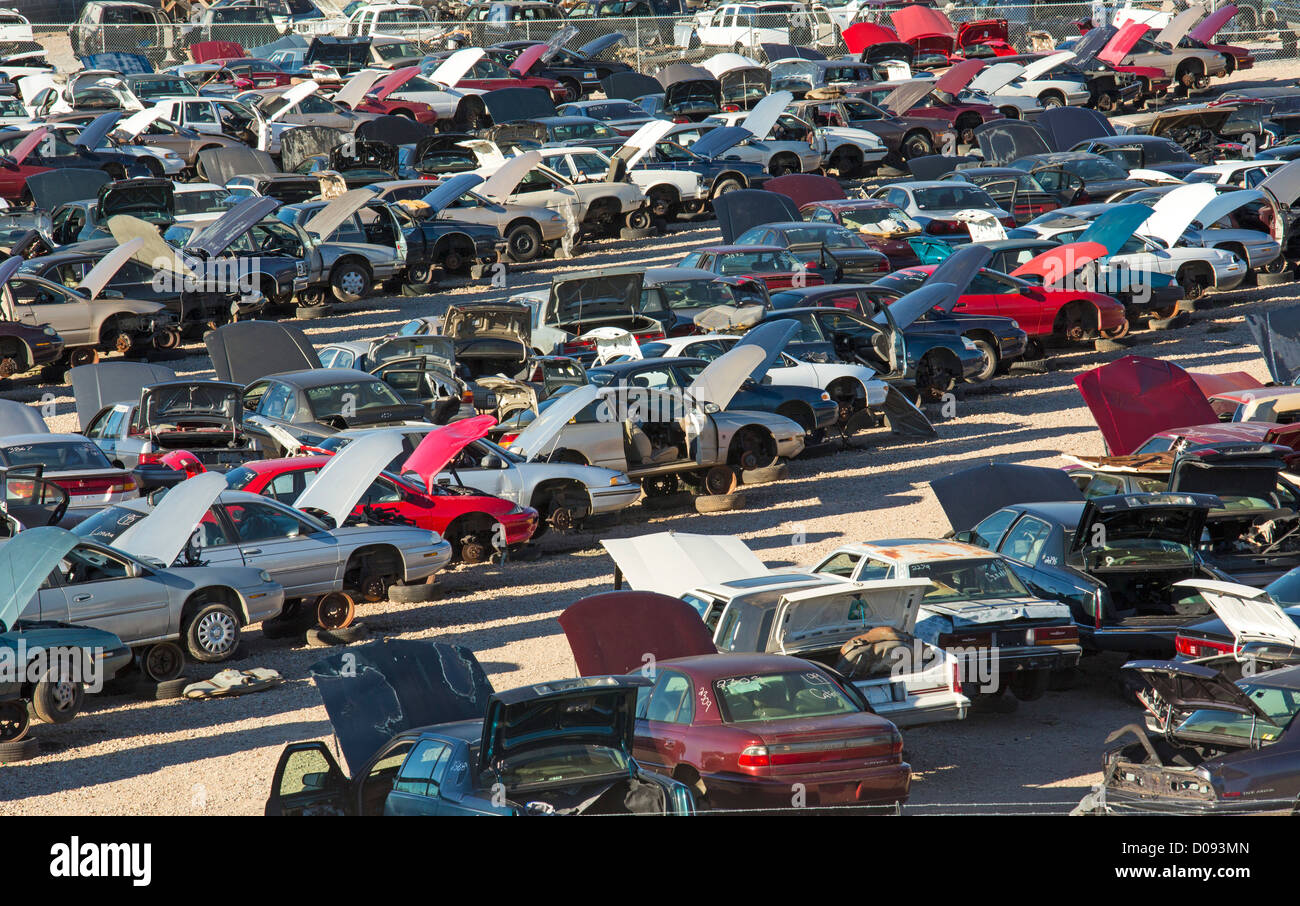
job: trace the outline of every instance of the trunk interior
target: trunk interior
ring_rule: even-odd
[[[659,330],[661,325],[646,316],[626,314],[622,315],[596,316],[557,323],[556,327],[575,336],[580,336],[595,328],[610,326],[624,329],[635,334]]]
[[[1203,578],[1201,570],[1195,563],[1161,569],[1136,569],[1128,568],[1108,569],[1099,567],[1089,570],[1090,574],[1106,584],[1110,592],[1116,616],[1121,619],[1136,616],[1200,617],[1211,614],[1210,608],[1199,595],[1174,588],[1174,583],[1184,579]]]
[[[642,815],[663,814],[668,806],[664,787],[628,776],[612,781],[605,779],[584,783],[559,784],[529,791],[525,793],[511,793],[511,801],[521,806],[527,814],[584,815]]]

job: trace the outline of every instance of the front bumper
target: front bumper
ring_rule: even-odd
[[[1007,361],[1021,358],[1028,349],[1028,334],[1020,330],[1017,334],[1009,336],[1003,336],[999,338],[999,355],[1002,360]]]
[[[1234,289],[1244,281],[1249,272],[1248,266],[1238,258],[1232,264],[1224,265],[1215,264],[1213,268],[1215,281],[1214,289],[1224,291]]]
[[[250,625],[278,616],[283,610],[285,595],[283,587],[276,583],[272,582],[241,590],[247,611],[248,621]]]
[[[453,553],[451,544],[444,539],[439,540],[425,547],[405,549],[402,552],[405,563],[403,579],[408,584],[421,581],[434,575],[450,562]]]
[[[613,485],[602,488],[589,488],[588,492],[590,500],[591,515],[598,515],[618,512],[636,502],[641,494],[641,489],[639,484],[631,482],[626,484]]]
[[[790,459],[797,457],[804,450],[805,444],[805,438],[803,434],[781,437],[776,437],[777,456],[781,458]]]

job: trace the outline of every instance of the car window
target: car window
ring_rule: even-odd
[[[131,573],[128,561],[96,549],[76,547],[61,562],[61,577],[66,584],[78,584],[121,579],[130,577]]]
[[[654,721],[688,723],[693,715],[690,680],[683,674],[668,670],[661,670],[652,694],[647,714],[648,719]]]
[[[856,578],[860,581],[868,581],[892,578],[894,570],[892,563],[868,557],[864,559],[861,569]]]
[[[1051,526],[1047,523],[1031,516],[1024,516],[1008,531],[999,548],[999,552],[1026,563],[1032,564],[1036,563],[1051,532]]]
[[[234,524],[240,541],[246,543],[251,542],[288,539],[299,537],[308,533],[304,524],[291,514],[272,506],[249,502],[225,506],[226,513]]]
[[[835,554],[816,568],[815,572],[828,574],[848,578],[852,577],[855,568],[862,555],[845,552],[840,552]]]
[[[1016,516],[1015,510],[1002,509],[987,517],[971,530],[971,543],[987,549],[995,549],[998,542]]]
[[[436,796],[450,759],[451,746],[445,742],[425,739],[419,742],[402,764],[393,785],[393,791],[419,795]]]
[[[287,504],[292,504],[302,492],[306,479],[303,472],[287,472],[276,476],[263,488],[262,494]]]
[[[1083,490],[1085,497],[1089,499],[1123,493],[1123,481],[1115,476],[1101,475],[1094,475]]]
[[[291,398],[295,395],[293,389],[284,384],[275,383],[263,394],[257,408],[258,414],[267,418],[278,419],[283,418]]]

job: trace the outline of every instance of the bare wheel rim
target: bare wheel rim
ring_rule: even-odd
[[[152,678],[162,677],[173,678],[179,671],[180,665],[176,651],[170,645],[160,644],[152,647],[147,654],[145,663],[146,671]]]
[[[337,629],[346,627],[351,623],[355,615],[355,602],[348,595],[341,593],[331,593],[322,597],[317,606],[317,621],[321,627],[329,629]]]
[[[26,709],[21,702],[10,702],[0,703],[0,741],[7,742],[20,740],[26,735],[30,722]]]
[[[212,654],[225,654],[233,647],[237,634],[237,625],[228,612],[218,610],[205,614],[196,627],[196,634],[200,647]]]

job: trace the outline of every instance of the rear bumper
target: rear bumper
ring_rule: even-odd
[[[855,684],[868,697],[875,712],[901,728],[964,719],[969,711],[970,699],[964,694],[949,689],[917,695],[910,695],[903,701],[880,702],[873,699],[860,684]]]
[[[910,790],[911,769],[907,763],[900,763],[821,774],[793,774],[786,777],[753,777],[730,773],[702,775],[709,802],[714,808],[745,810],[763,809],[789,812],[799,807],[808,808],[834,806],[892,806],[906,801]]]

